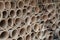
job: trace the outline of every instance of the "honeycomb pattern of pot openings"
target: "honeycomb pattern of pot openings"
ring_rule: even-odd
[[[60,0],[0,0],[0,40],[60,40]]]

